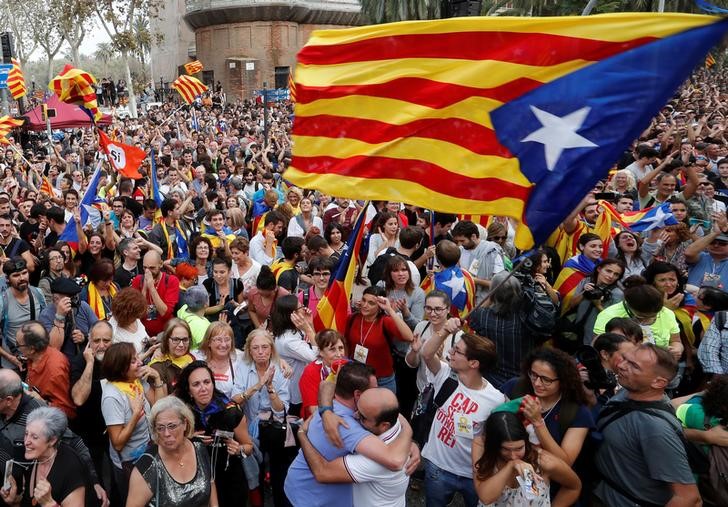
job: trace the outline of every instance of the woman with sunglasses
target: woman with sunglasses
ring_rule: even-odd
[[[663,292],[651,285],[642,277],[634,276],[624,279],[624,300],[606,308],[597,316],[594,327],[594,336],[599,335],[605,332],[605,324],[614,317],[628,317],[635,321],[641,326],[645,342],[653,343],[657,346],[668,350],[677,361],[682,355],[684,348],[680,338],[680,329],[674,312],[665,306],[665,297]]]
[[[568,354],[558,349],[542,347],[532,351],[523,362],[521,378],[511,380],[502,386],[502,392],[512,400],[523,396],[520,410],[530,424],[541,447],[571,466],[576,460],[587,436],[594,423],[588,404],[588,400],[575,360]]]

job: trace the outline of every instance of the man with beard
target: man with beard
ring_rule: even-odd
[[[9,289],[3,292],[0,301],[0,324],[3,335],[2,347],[0,351],[2,358],[2,367],[9,368],[19,371],[24,368],[18,357],[19,353],[16,342],[16,333],[22,324],[30,320],[36,320],[45,307],[45,298],[39,288],[29,286],[29,271],[25,259],[19,256],[15,256],[5,261],[3,265],[3,271],[6,277]]]
[[[8,214],[0,216],[0,247],[4,253],[4,256],[10,258],[10,257],[21,256],[25,261],[30,272],[34,271],[35,267],[35,260],[30,249],[30,245],[14,233],[14,226],[12,222],[12,218]]]
[[[113,333],[111,325],[105,319],[97,322],[90,329],[88,342],[82,355],[74,357],[71,362],[70,378],[72,399],[77,408],[77,417],[71,424],[73,431],[80,436],[88,448],[98,475],[101,476],[104,457],[108,449],[108,442],[106,434],[106,427],[101,408],[102,389],[101,382],[102,378],[101,365],[105,352],[113,342]]]

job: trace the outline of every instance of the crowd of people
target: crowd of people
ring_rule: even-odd
[[[283,175],[291,160],[292,103],[278,102],[265,109],[259,101],[203,103],[195,116],[167,102],[136,119],[116,120],[107,132],[117,140],[151,152],[135,181],[105,168],[96,188],[87,188],[101,155],[95,130],[57,132],[52,138],[15,136],[0,158],[3,175],[0,197],[1,300],[0,455],[6,473],[0,497],[7,505],[224,506],[404,506],[409,486],[420,491],[429,507],[445,507],[458,492],[467,506],[726,505],[725,471],[714,475],[717,451],[728,449],[728,292],[728,143],[725,138],[726,72],[698,70],[545,245],[526,253],[514,248],[514,220],[500,216],[470,220],[393,201],[367,203],[295,187]],[[352,256],[348,242],[360,212],[370,217],[345,328],[327,329],[317,310],[339,266]],[[603,209],[608,200],[620,214],[668,202],[677,223],[637,234],[616,223],[605,236],[596,226]],[[82,224],[80,207],[85,194],[97,196],[95,219]],[[69,221],[79,241],[65,241]],[[155,157],[158,181],[152,182],[150,157]],[[152,186],[158,186],[162,201],[154,200]]]

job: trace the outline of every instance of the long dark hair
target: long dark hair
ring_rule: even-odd
[[[270,316],[271,329],[270,330],[274,337],[278,337],[286,331],[296,329],[291,319],[291,314],[298,308],[299,304],[298,298],[294,295],[290,294],[277,298],[273,306]]]
[[[385,282],[385,287],[387,291],[395,290],[395,284],[391,275],[392,271],[402,266],[409,271],[409,266],[405,258],[399,255],[394,255],[388,259],[385,265],[383,275],[383,279]],[[414,290],[414,284],[412,280],[411,273],[409,273],[409,278],[405,285],[405,291],[409,296]]]
[[[626,264],[628,262],[625,253],[620,249],[619,244],[619,240],[622,235],[628,235],[632,236],[637,244],[637,248],[634,254],[634,258],[639,259],[641,258],[642,250],[642,238],[638,235],[629,231],[623,230],[616,235],[613,240],[615,246],[617,250],[617,255],[615,256]]]
[[[609,265],[614,265],[618,266],[622,269],[622,273],[618,279],[610,286],[612,287],[616,286],[619,281],[624,275],[626,271],[626,262],[622,259],[609,258],[602,260],[599,264],[589,277],[590,277],[592,283],[596,286],[599,273],[603,268]]]
[[[518,382],[518,386],[524,389],[524,394],[536,395],[529,377],[529,373],[534,362],[539,361],[545,362],[554,370],[559,381],[560,392],[562,401],[568,401],[583,405],[588,405],[588,400],[584,391],[582,381],[574,358],[561,350],[548,347],[541,347],[531,351],[525,360],[522,365],[522,375]]]
[[[511,412],[495,412],[490,415],[485,423],[485,446],[483,454],[475,464],[476,475],[479,480],[483,480],[494,475],[496,466],[503,443],[523,440],[525,444],[525,456],[522,460],[532,465],[534,469],[538,469],[538,454],[530,442],[528,433],[518,416]]]
[[[213,399],[225,398],[224,394],[216,388],[214,374],[209,366],[205,361],[199,360],[195,360],[186,366],[179,374],[175,388],[174,395],[190,406],[195,406],[196,404],[190,395],[189,380],[191,373],[200,368],[207,370],[212,381],[213,391]]]

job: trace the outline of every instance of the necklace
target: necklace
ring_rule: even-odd
[[[365,335],[363,331],[364,318],[362,315],[360,323],[360,345],[363,347],[372,329],[376,322],[376,318],[370,325]]]
[[[561,396],[559,396],[559,397],[556,401],[542,417],[544,420],[547,419],[547,418],[553,410],[559,403],[561,399]]]

